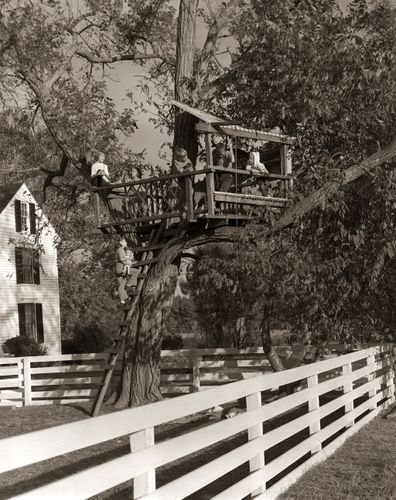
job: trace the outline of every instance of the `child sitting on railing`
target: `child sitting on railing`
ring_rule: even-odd
[[[260,162],[260,153],[258,152],[250,152],[246,168],[247,171],[253,174],[269,174],[268,170],[262,162]]]

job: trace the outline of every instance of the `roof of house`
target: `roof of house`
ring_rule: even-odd
[[[20,183],[16,183],[8,184],[0,186],[0,213],[2,212],[17,192],[23,184],[23,182],[18,182]]]
[[[171,103],[180,109],[189,113],[198,118],[204,125],[196,125],[196,129],[201,132],[207,132],[218,133],[233,136],[249,138],[254,140],[271,141],[287,144],[292,144],[295,138],[276,132],[274,129],[270,131],[260,131],[239,126],[239,125],[234,122],[217,117],[209,113],[194,108],[184,103],[171,99],[170,100]]]

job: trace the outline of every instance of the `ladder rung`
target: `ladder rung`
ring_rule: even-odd
[[[137,276],[138,279],[141,279],[146,278],[147,274],[148,273],[139,273]]]

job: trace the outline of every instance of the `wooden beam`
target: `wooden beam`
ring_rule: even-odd
[[[199,122],[195,126],[195,130],[199,133],[207,133],[224,135],[234,137],[241,137],[268,142],[272,142],[284,144],[294,144],[294,138],[285,135],[271,134],[270,132],[266,132],[251,130],[236,126],[215,126],[215,124],[211,124]]]
[[[214,191],[214,197],[215,201],[238,204],[250,205],[263,206],[267,205],[270,206],[283,206],[287,204],[289,200],[285,198],[281,198],[269,197],[256,195],[233,193],[228,193],[218,192]]]

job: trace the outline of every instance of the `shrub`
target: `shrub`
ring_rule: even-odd
[[[164,350],[173,350],[182,349],[183,347],[183,340],[181,336],[179,335],[165,335],[162,341],[162,346],[160,347]]]
[[[102,330],[95,325],[91,325],[80,329],[76,331],[71,339],[62,340],[62,354],[79,354],[99,352],[103,352],[109,346],[110,340]]]
[[[22,336],[18,336],[8,339],[3,345],[3,351],[18,357],[27,356],[37,356],[44,355],[48,352],[44,345],[40,344],[33,339],[28,337]]]

